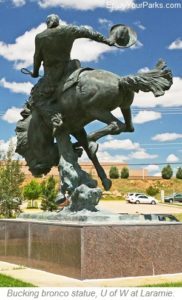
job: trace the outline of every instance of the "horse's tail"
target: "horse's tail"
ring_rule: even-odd
[[[157,97],[164,95],[165,91],[169,89],[173,83],[172,74],[171,70],[170,70],[166,68],[166,64],[163,60],[159,60],[157,64],[154,69],[150,70],[147,72],[142,72],[132,76],[121,77],[120,80],[120,87],[124,87],[128,89],[138,93],[139,91],[148,92],[152,91],[156,98]]]

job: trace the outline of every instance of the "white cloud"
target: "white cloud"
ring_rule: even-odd
[[[134,23],[136,26],[142,30],[145,30],[147,28],[140,22],[142,21],[138,21]]]
[[[131,140],[128,139],[124,140],[110,140],[99,145],[99,151],[97,152],[97,156],[100,161],[106,162],[110,161],[110,162],[114,161],[115,162],[125,162],[130,160],[131,159],[140,159],[138,160],[145,159],[153,159],[158,157],[158,155],[153,155],[146,152],[146,150],[142,149],[138,143],[133,143]],[[118,149],[130,151],[129,150],[135,151],[136,152],[132,152],[128,155],[112,154],[105,150],[120,150]],[[83,152],[83,154],[80,160],[83,161],[87,161],[89,160],[85,152]]]
[[[3,160],[4,156],[5,158],[9,149],[9,146],[12,145],[13,147],[13,154],[12,159],[17,160],[17,159],[21,159],[22,161],[22,157],[16,153],[15,152],[17,141],[17,140],[16,136],[13,137],[8,140],[9,141],[0,140],[0,154]]]
[[[169,107],[182,106],[182,87],[181,89],[182,83],[182,78],[178,77],[174,77],[173,80],[173,84],[170,89],[171,90],[166,91],[165,95],[161,97],[157,97],[157,99],[151,92],[149,93],[140,92],[139,94],[135,94],[135,98],[133,104],[134,106],[139,107],[155,107],[158,105],[160,105],[162,107]]]
[[[113,22],[111,20],[104,18],[99,18],[98,21],[101,26],[102,27],[108,29],[109,29],[113,26]]]
[[[112,111],[112,113],[116,118],[120,118],[122,116],[121,109],[120,108],[116,108],[116,109]]]
[[[115,140],[111,140],[100,144],[99,149],[102,150],[110,149],[114,150],[118,149],[125,150],[135,150],[140,149],[140,147],[139,143],[134,143],[129,139],[122,140],[118,140],[114,139]]]
[[[144,150],[141,150],[134,152],[129,155],[130,158],[135,159],[140,159],[138,160],[143,159],[153,159],[158,157],[158,155],[153,155],[148,153]]]
[[[152,121],[157,120],[161,118],[161,113],[152,111],[142,110],[144,111],[140,111],[133,119],[133,122],[136,124],[141,124]]]
[[[161,177],[161,172],[156,172],[158,173],[154,173],[153,176],[156,177]]]
[[[37,28],[33,28],[29,31],[27,31],[22,35],[16,38],[15,43],[13,44],[7,44],[1,41],[0,42],[0,56],[1,56],[10,61],[13,61],[14,63],[15,68],[18,69],[32,65],[33,59],[34,47],[34,43],[35,35],[39,33],[45,29],[47,25],[43,24],[40,24]]]
[[[113,137],[112,135],[108,135],[104,138],[108,141],[110,141],[114,138]],[[181,149],[181,151],[182,151],[182,150]]]
[[[177,49],[177,50],[182,49],[182,39],[179,38],[177,39],[170,44],[168,48],[168,49],[172,50]]]
[[[98,43],[94,41],[92,41],[88,39],[78,39],[74,42],[71,54],[71,58],[76,58],[82,61],[83,62],[97,61],[101,56],[102,58],[102,54],[113,51],[117,51],[117,49],[113,47],[110,47],[105,44]],[[81,48],[81,52],[80,50]]]
[[[0,42],[0,55],[6,59],[14,62],[14,67],[17,69],[25,68],[31,66],[33,62],[34,48],[34,42],[36,34],[37,34],[46,29],[46,24],[40,24],[37,28],[33,28],[29,31],[27,31],[21,36],[17,37],[14,44],[7,44],[1,41]],[[73,48],[71,53],[71,57],[79,59],[83,62],[97,61],[104,53],[112,51],[117,51],[117,48],[106,46],[108,45],[95,42],[88,39],[77,39],[74,43]],[[60,20],[60,24],[66,24],[64,21]]]
[[[160,169],[158,165],[149,165],[143,168],[147,170],[147,171],[153,173],[151,172],[155,172],[159,170]]]
[[[174,133],[161,133],[163,134],[158,134],[153,137],[152,136],[152,140],[161,142],[172,141],[177,140],[175,139],[180,139],[182,138],[182,134]]]
[[[0,86],[1,86],[10,90],[15,93],[21,93],[29,95],[31,90],[33,86],[30,82],[16,83],[18,82],[9,82],[5,80],[7,79],[3,78],[1,79],[0,80]]]
[[[174,163],[179,161],[179,159],[176,155],[172,154],[171,154],[167,157],[166,161],[169,163]]]
[[[137,41],[134,45],[130,47],[131,50],[140,49],[140,48],[144,46],[143,45],[138,39]]]
[[[22,118],[20,114],[20,113],[22,110],[22,108],[12,107],[8,109],[2,117],[3,120],[8,122],[9,123],[15,123]]]
[[[135,8],[134,7],[135,1],[133,0],[84,0],[76,0],[78,1],[72,0],[39,0],[38,3],[42,8],[56,7],[69,8],[80,10],[92,10],[98,8],[105,8],[111,11],[114,10],[123,11],[131,9]]]
[[[138,73],[145,73],[151,70],[147,67],[144,67],[140,69],[139,68]]]
[[[109,152],[105,151],[100,151],[100,150],[97,152],[97,156],[100,162],[120,162],[120,163],[125,162],[129,159],[128,158],[127,156],[117,154],[117,155],[110,154]],[[80,161],[91,161],[88,158],[88,157],[84,151],[83,154],[81,158],[80,157]]]
[[[9,147],[10,143],[14,146],[15,149],[16,146],[17,138],[15,137],[13,137],[8,140],[9,141],[0,140],[0,152],[2,155],[6,155]]]
[[[123,162],[129,159],[128,158],[128,157],[124,155],[120,155],[118,154],[114,155],[109,153],[106,151],[99,151],[97,154],[97,156],[99,160],[99,161],[104,162]]]
[[[12,0],[12,4],[13,3],[15,7],[20,7],[25,5],[26,3],[26,1],[24,0]]]

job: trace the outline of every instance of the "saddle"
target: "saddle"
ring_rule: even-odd
[[[63,85],[62,92],[63,93],[73,86],[77,84],[79,81],[79,77],[82,72],[86,70],[93,70],[93,69],[88,67],[84,68],[81,67],[79,60],[74,59],[76,60],[71,60],[69,63],[67,72],[65,80]]]
[[[63,86],[62,93],[63,93],[70,88],[75,85],[79,82],[79,77],[82,72],[86,70],[94,70],[91,68],[80,68],[75,71],[68,77]]]

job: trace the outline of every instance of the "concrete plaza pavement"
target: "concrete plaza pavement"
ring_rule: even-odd
[[[100,201],[98,206],[96,207],[101,210],[106,210],[115,213],[128,213],[132,214],[139,213],[158,214],[156,213],[165,214],[173,214],[182,213],[182,205],[169,204],[165,204],[161,203],[155,205],[147,204],[133,204],[122,201],[112,201],[107,200],[103,201]]]
[[[119,278],[109,279],[85,280],[80,280],[47,272],[16,265],[17,264],[12,264],[4,262],[0,262],[0,273],[23,281],[28,282],[38,287],[55,287],[59,288],[72,287],[134,287],[148,285],[163,283],[170,282],[177,282],[182,281],[182,273],[174,274],[169,274],[152,276],[130,277]]]

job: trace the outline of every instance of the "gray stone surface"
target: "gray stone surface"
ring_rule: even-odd
[[[0,243],[1,247],[0,256],[0,260],[19,264],[63,275],[80,279],[114,278],[119,277],[137,276],[178,273],[182,272],[182,223],[150,223],[140,224],[132,222],[125,224],[90,224],[67,224],[33,221],[7,220],[0,220],[0,226],[2,229],[0,235]]]
[[[62,211],[52,212],[29,213],[21,213],[17,219],[28,221],[29,220],[34,220],[46,222],[46,221],[59,222],[61,223],[59,224],[73,224],[82,225],[93,224],[97,225],[102,224],[114,224],[137,223],[155,222],[159,222],[159,221],[156,215],[151,215],[152,217],[151,221],[145,219],[145,216],[141,214],[117,214],[102,210],[98,211],[92,211],[84,209],[80,211],[74,212],[68,207],[65,207]]]

